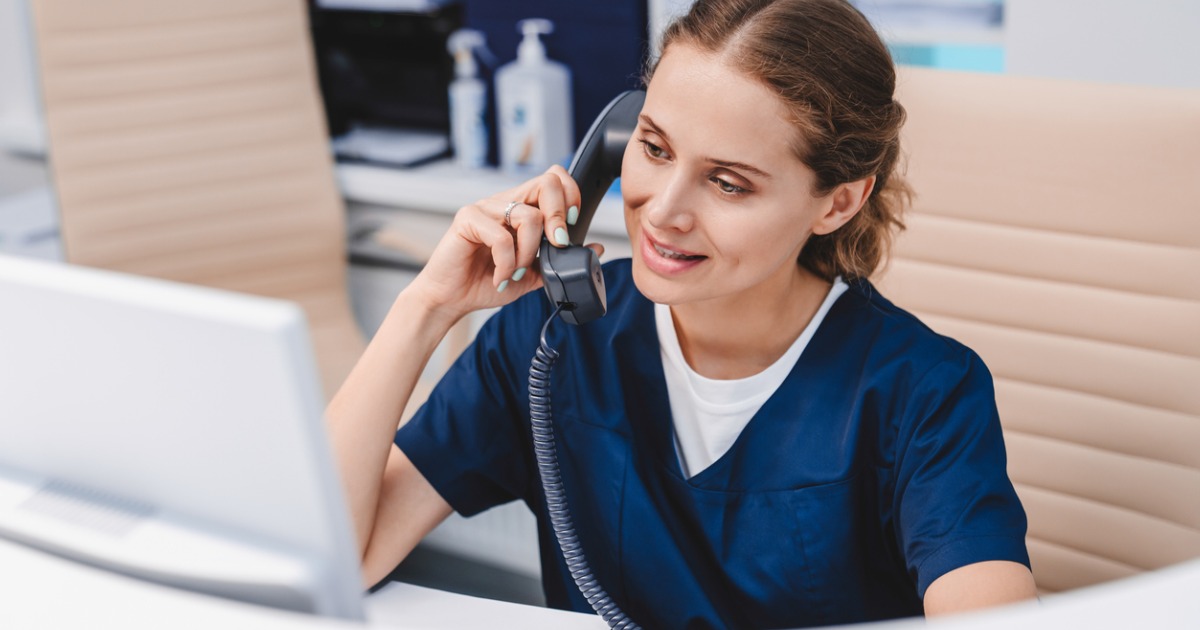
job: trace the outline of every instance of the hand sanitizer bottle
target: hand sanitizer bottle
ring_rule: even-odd
[[[501,67],[496,74],[500,165],[506,172],[523,175],[540,173],[553,164],[570,158],[573,142],[573,122],[570,71],[562,64],[548,59],[539,35],[553,32],[553,23],[544,19],[527,19],[518,23],[518,30],[525,36],[519,46],[517,59]]]
[[[484,118],[486,102],[486,86],[476,75],[475,49],[484,46],[484,35],[476,30],[462,29],[450,34],[446,46],[455,59],[456,78],[449,86],[451,141],[456,163],[465,168],[482,168],[486,163],[488,137]]]

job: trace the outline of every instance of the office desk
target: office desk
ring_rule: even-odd
[[[90,568],[0,540],[0,628],[206,628],[313,629],[363,628],[361,624],[278,611],[184,592]],[[956,630],[1095,628],[1200,628],[1200,559],[1186,563],[1129,579],[1051,597],[1046,600],[934,620],[913,619],[859,626],[879,630],[912,630],[931,627]],[[368,598],[369,627],[427,629],[518,627],[538,629],[600,629],[606,627],[600,617],[485,600],[397,583]]]
[[[0,628],[42,629],[77,628],[195,628],[318,629],[363,628],[361,624],[282,611],[190,593],[103,571],[0,540]],[[448,629],[494,627],[518,627],[549,630],[602,629],[607,627],[599,617],[471,597],[404,584],[395,583],[366,599],[370,628]]]

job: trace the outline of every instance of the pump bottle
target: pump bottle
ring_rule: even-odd
[[[573,122],[570,73],[564,64],[549,60],[539,36],[553,32],[553,23],[544,19],[528,19],[518,22],[518,29],[524,36],[518,48],[517,59],[501,67],[496,73],[497,109],[500,164],[505,171],[513,174],[528,175],[542,172],[551,165],[569,159],[573,142]]]
[[[475,59],[475,50],[483,47],[485,39],[481,32],[468,29],[462,29],[450,34],[446,46],[455,59],[456,78],[449,86],[450,119],[451,127],[451,143],[456,163],[467,168],[479,168],[484,166],[487,158],[487,131],[485,122],[486,86],[477,76],[477,67]]]

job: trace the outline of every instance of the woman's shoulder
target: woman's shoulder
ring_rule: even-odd
[[[917,369],[929,369],[938,364],[954,364],[966,369],[984,366],[982,360],[975,351],[958,340],[935,330],[917,316],[892,302],[867,279],[855,279],[847,282],[848,288],[835,306],[837,317],[844,320],[847,327],[869,340],[874,356],[902,356]]]

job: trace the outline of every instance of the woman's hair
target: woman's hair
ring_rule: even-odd
[[[876,175],[876,182],[867,202],[856,216],[833,233],[811,236],[799,256],[798,263],[828,281],[840,274],[848,279],[869,276],[887,256],[894,231],[903,230],[902,214],[912,195],[897,171],[900,129],[906,116],[903,107],[893,99],[896,73],[890,54],[868,21],[845,0],[697,0],[688,13],[670,25],[663,36],[663,53],[673,44],[685,44],[719,56],[724,62],[763,83],[783,100],[797,128],[795,153],[817,176],[815,195],[825,195],[841,184]]]

